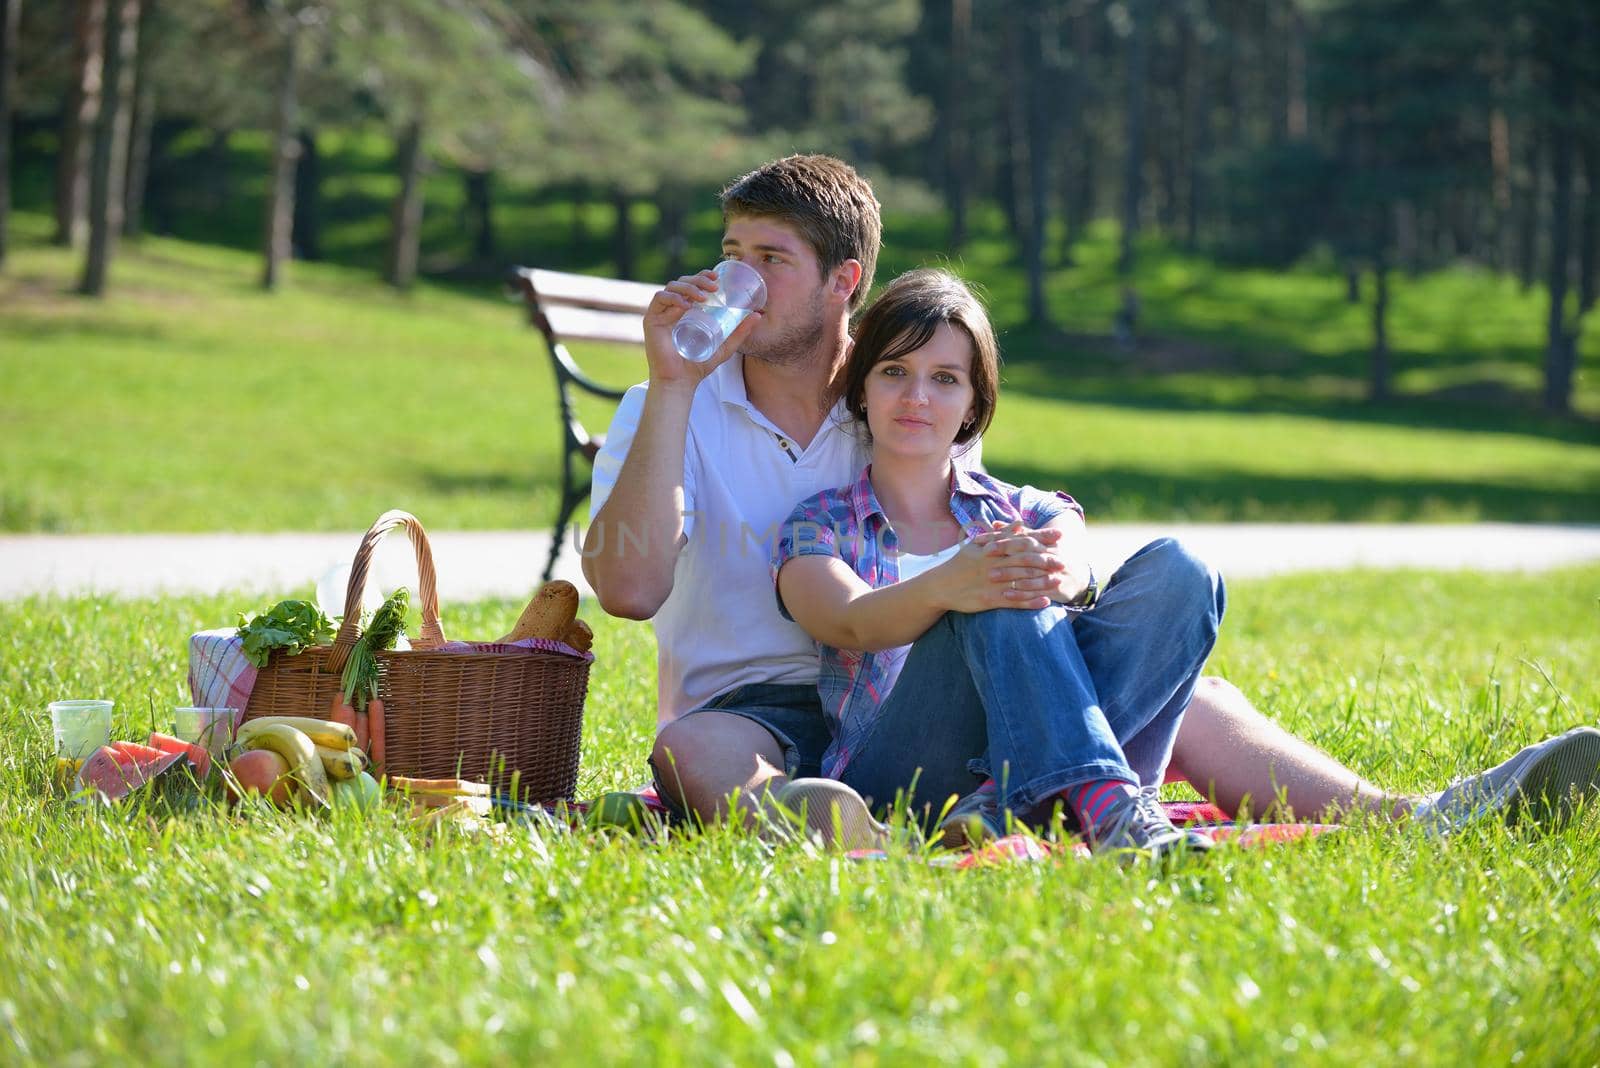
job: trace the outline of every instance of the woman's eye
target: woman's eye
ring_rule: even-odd
[[[943,384],[955,384],[957,380],[953,375],[947,372],[941,372],[935,376],[936,380]]]
[[[899,366],[890,365],[883,368],[881,373],[887,376],[898,376],[904,373]]]

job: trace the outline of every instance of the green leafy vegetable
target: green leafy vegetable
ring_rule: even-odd
[[[270,653],[276,649],[284,649],[292,656],[311,646],[330,644],[335,632],[333,624],[314,603],[303,600],[282,600],[270,609],[247,620],[241,612],[237,634],[241,640],[246,658],[258,668],[266,666]]]
[[[376,610],[355,645],[345,666],[341,679],[342,688],[345,699],[353,708],[364,708],[367,702],[376,696],[379,680],[379,668],[375,653],[393,648],[404,629],[404,623],[410,597],[406,588],[400,587]]]

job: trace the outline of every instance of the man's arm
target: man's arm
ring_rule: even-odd
[[[689,412],[692,404],[694,386],[652,386],[646,392],[642,412],[613,488],[591,522],[585,537],[582,565],[584,575],[608,614],[638,620],[650,619],[671,592],[676,559],[684,543],[684,462]]]
[[[630,440],[620,443],[627,453],[608,496],[597,480],[595,496],[606,495],[594,515],[585,538],[582,567],[584,575],[608,614],[639,620],[652,618],[671,592],[676,559],[685,542],[685,453],[688,422],[694,393],[700,382],[730,358],[761,319],[760,312],[748,315],[713,358],[703,364],[685,360],[674,350],[671,330],[684,313],[716,289],[716,278],[709,270],[671,282],[655,295],[644,316],[645,349],[651,375],[637,426]]]

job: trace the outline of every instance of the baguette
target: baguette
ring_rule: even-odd
[[[580,619],[575,619],[562,636],[560,640],[566,644],[582,652],[588,652],[592,647],[594,634],[592,630],[587,623]]]
[[[552,580],[540,588],[523,611],[512,631],[500,641],[508,643],[531,638],[559,640],[576,619],[579,597],[575,586],[563,580]]]
[[[470,796],[489,796],[490,791],[488,783],[467,780],[451,779],[424,779],[395,776],[391,776],[387,779],[390,790],[417,795]]]

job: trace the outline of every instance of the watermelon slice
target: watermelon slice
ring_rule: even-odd
[[[177,753],[186,756],[195,769],[196,778],[203,780],[209,775],[213,758],[209,751],[201,745],[190,743],[175,737],[154,731],[149,737],[148,744],[150,748],[169,754]]]
[[[150,781],[188,758],[187,752],[164,752],[160,749],[135,743],[118,741],[100,748],[86,759],[78,774],[79,789],[92,789],[108,800],[121,800]]]

